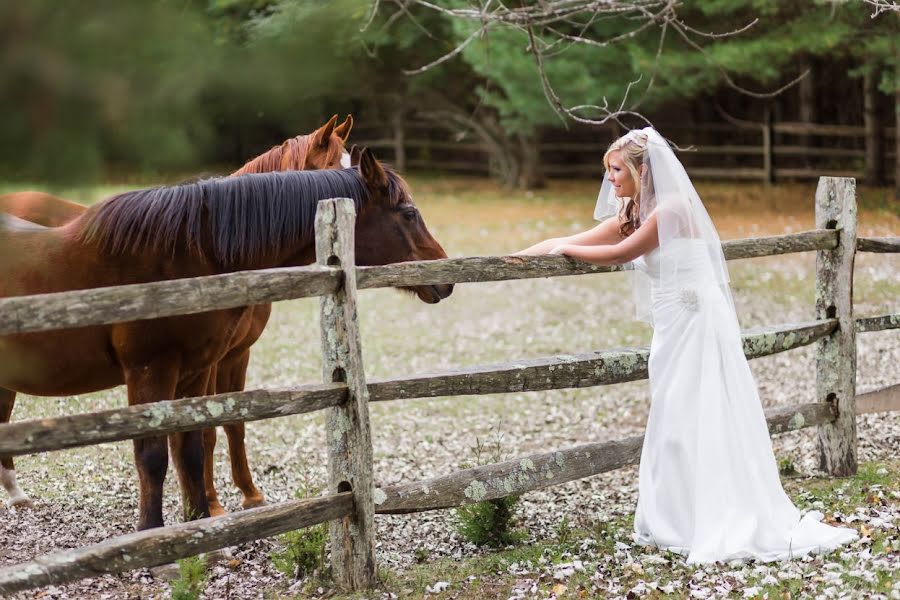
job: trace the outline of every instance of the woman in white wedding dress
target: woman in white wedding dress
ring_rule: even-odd
[[[751,558],[766,561],[796,558],[812,552],[828,551],[858,538],[854,529],[833,527],[821,522],[823,514],[813,511],[802,516],[782,488],[761,401],[744,353],[719,236],[685,171],[666,141],[652,127],[630,132],[612,144],[603,159],[607,171],[594,215],[601,223],[589,231],[569,237],[544,240],[519,254],[563,254],[600,265],[633,263],[636,317],[651,323],[654,329],[649,358],[650,408],[639,468],[639,493],[634,522],[634,538],[640,545],[653,545],[685,555],[689,564]]]

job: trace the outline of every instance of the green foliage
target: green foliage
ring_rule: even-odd
[[[284,549],[272,552],[271,558],[275,567],[287,576],[297,580],[317,572],[321,574],[325,572],[326,556],[327,524],[321,524],[316,526],[287,533],[277,537]]]
[[[206,559],[203,554],[176,561],[180,572],[178,578],[171,583],[171,596],[172,600],[197,600],[201,594],[208,578]]]
[[[778,460],[779,473],[783,476],[794,476],[798,475],[798,472],[790,457],[783,457]]]
[[[456,526],[457,531],[467,540],[479,546],[502,547],[517,543],[523,538],[522,533],[515,531],[512,527],[519,496],[514,495],[501,498],[478,502],[457,508],[455,512]]]

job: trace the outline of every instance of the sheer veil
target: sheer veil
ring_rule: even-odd
[[[684,168],[665,139],[652,127],[642,129],[630,131],[625,137],[625,143],[633,143],[643,150],[640,187],[638,224],[644,222],[655,212],[657,218],[659,242],[658,256],[659,262],[658,277],[651,278],[644,270],[634,268],[632,276],[637,319],[652,323],[651,308],[653,293],[679,293],[689,302],[699,286],[718,285],[728,301],[736,326],[737,319],[729,286],[729,276],[719,236],[701,200]],[[601,221],[619,214],[629,199],[618,199],[605,174],[593,217]],[[642,257],[649,262],[656,250]]]

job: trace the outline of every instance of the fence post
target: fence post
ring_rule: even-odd
[[[836,421],[818,426],[818,437],[820,456],[820,469],[834,476],[847,476],[857,473],[857,442],[855,406],[856,360],[856,340],[852,301],[854,261],[856,248],[856,183],[854,178],[820,177],[816,193],[816,227],[822,229],[834,229],[838,231],[838,244],[835,249],[817,251],[816,268],[816,319],[837,319],[839,324],[834,333],[818,341],[816,347],[816,379],[817,401],[834,403],[837,413]]]
[[[374,518],[372,448],[368,406],[368,396],[363,365],[357,315],[354,247],[355,211],[352,199],[341,198],[319,201],[315,220],[317,264],[321,265],[338,266],[343,269],[343,285],[336,293],[322,296],[320,300],[321,331],[323,351],[323,376],[326,383],[345,382],[348,387],[348,398],[345,404],[328,410],[326,428],[329,470],[329,493],[353,491],[354,511],[350,516],[329,523],[333,575],[336,583],[345,589],[359,590],[371,587],[375,581]]]

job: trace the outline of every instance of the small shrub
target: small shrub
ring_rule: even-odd
[[[455,512],[457,530],[465,539],[479,546],[503,547],[520,541],[522,535],[512,529],[515,509],[519,496],[514,495],[502,498],[483,501],[459,507]]]
[[[172,600],[197,600],[203,591],[208,578],[206,560],[205,555],[200,555],[176,561],[179,569],[179,576],[171,583],[171,596]]]
[[[455,520],[456,530],[467,540],[479,546],[488,545],[494,547],[501,547],[519,542],[524,536],[524,532],[514,531],[512,527],[519,495],[511,495],[506,497],[478,502],[460,507],[455,510]],[[470,448],[475,460],[475,465],[464,464],[463,468],[478,465],[501,462],[504,458],[504,453],[500,425],[497,424],[493,433],[493,442],[485,442],[476,436],[475,445]]]
[[[778,460],[778,465],[780,474],[787,477],[799,475],[795,466],[790,457],[785,457]]]
[[[271,558],[275,567],[287,576],[298,580],[316,572],[324,573],[326,558],[327,523],[312,527],[290,532],[277,537],[284,548],[271,554]]]

